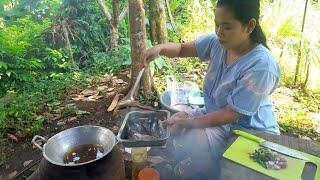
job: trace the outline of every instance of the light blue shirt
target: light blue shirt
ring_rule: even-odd
[[[207,113],[216,111],[228,105],[236,112],[240,113],[241,117],[234,123],[225,125],[224,127],[228,132],[232,126],[238,126],[249,129],[268,131],[279,133],[279,127],[277,123],[276,117],[272,110],[272,106],[269,100],[269,97],[277,87],[279,82],[280,70],[278,65],[275,59],[269,50],[261,44],[258,45],[249,52],[230,65],[226,65],[226,50],[222,48],[215,34],[210,34],[196,38],[195,45],[199,58],[203,61],[209,60],[208,70],[205,78],[203,91],[204,93],[205,109]]]

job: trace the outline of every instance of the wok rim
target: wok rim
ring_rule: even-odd
[[[79,126],[67,129],[56,134],[48,139],[46,143],[44,144],[42,153],[44,158],[47,160],[51,163],[55,165],[66,167],[73,167],[85,165],[96,161],[103,158],[111,152],[116,144],[117,139],[113,132],[111,130],[104,127],[93,125],[86,125],[82,126]],[[85,128],[86,127],[93,128],[97,128],[102,130],[105,131],[110,131],[113,136],[113,140],[111,148],[104,152],[103,156],[100,157],[86,162],[75,164],[69,164],[59,163],[51,159],[45,154],[46,150],[46,147],[49,142],[54,140],[51,140],[58,136],[68,131],[75,129],[81,128]]]

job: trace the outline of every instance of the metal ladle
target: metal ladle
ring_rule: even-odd
[[[140,81],[144,71],[144,68],[142,68],[139,72],[137,76],[136,80],[133,86],[129,92],[127,96],[120,101],[118,105],[121,109],[121,107],[131,106],[136,102],[134,98],[134,94],[136,94],[136,93],[138,89],[137,89],[139,85]]]

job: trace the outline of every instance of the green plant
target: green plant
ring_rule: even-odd
[[[320,28],[314,25],[319,17],[320,16],[320,12],[313,3],[309,4],[306,18],[304,32],[301,32],[304,6],[305,1],[299,0],[294,0],[289,2],[284,0],[276,0],[271,3],[268,1],[263,1],[261,9],[261,23],[266,34],[269,46],[278,59],[282,72],[282,85],[293,86],[295,73],[299,80],[297,83],[298,87],[306,89],[315,89],[315,84],[319,81],[318,76],[314,75],[320,71],[319,66],[319,56],[320,52],[318,46],[320,37],[319,36]],[[301,59],[300,70],[296,72],[297,59]]]
[[[264,167],[264,168],[269,169],[273,169],[277,170],[286,168],[287,166],[287,160],[283,157],[281,157],[277,152],[273,152],[270,150],[262,147],[260,148],[255,150],[255,152],[251,153],[250,154],[250,158]]]
[[[41,23],[36,23],[30,20],[31,16],[26,16],[25,18],[17,19],[14,25],[0,29],[0,84],[1,88],[0,97],[9,89],[19,87],[21,84],[34,81],[37,76],[39,71],[43,67],[39,58],[42,56],[42,47],[44,44],[41,38],[41,34],[47,29],[50,24],[50,21],[44,21]]]
[[[318,126],[318,124],[314,122],[307,112],[303,111],[299,111],[295,113],[294,113],[290,111],[288,112],[284,112],[285,114],[286,115],[281,118],[280,118],[278,122],[280,126],[280,130],[284,133],[292,135],[298,137],[306,137],[319,141],[320,139],[320,134],[316,130]]]
[[[66,72],[70,72],[72,69],[72,63],[70,62],[68,57],[67,54],[63,48],[56,50],[51,48],[47,48],[45,49],[46,55],[46,56],[42,59],[43,69],[42,73],[47,73]]]
[[[70,104],[64,107],[60,110],[60,113],[62,117],[66,117],[71,115],[75,115],[78,110],[77,107],[72,104]]]
[[[147,105],[154,106],[155,104],[153,103],[158,102],[159,102],[159,94],[158,96],[157,91],[153,91],[153,94],[150,96],[146,97],[142,94],[144,93],[138,94],[137,99],[141,104],[145,104]]]

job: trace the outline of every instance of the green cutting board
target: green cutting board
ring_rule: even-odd
[[[286,169],[276,170],[270,170],[266,169],[259,164],[255,162],[250,158],[249,154],[254,152],[255,150],[259,148],[259,143],[252,141],[240,136],[233,143],[226,151],[222,156],[242,165],[264,174],[271,177],[278,179],[295,180],[301,179],[301,177],[305,163],[305,161],[292,158],[288,156],[285,156],[288,162],[288,166]],[[320,158],[311,155],[306,153],[300,152],[306,157],[310,159],[317,167],[320,167]],[[320,179],[320,170],[317,168],[315,179]]]

